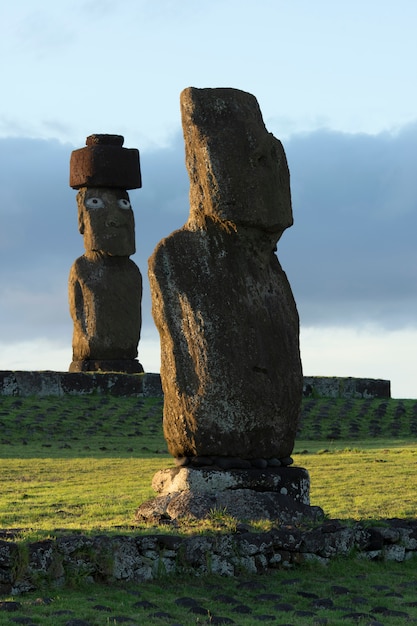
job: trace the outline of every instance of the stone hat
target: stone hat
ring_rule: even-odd
[[[70,185],[74,190],[83,187],[110,187],[126,189],[134,189],[142,187],[139,155],[138,149],[128,149],[123,147],[124,137],[119,135],[103,134],[94,134],[87,137],[85,147],[75,150],[71,153],[70,166]]]

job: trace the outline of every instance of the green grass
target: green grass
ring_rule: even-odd
[[[119,397],[95,395],[83,396],[68,396],[56,397],[55,396],[30,398],[0,397],[0,458],[105,458],[112,456],[120,458],[139,457],[143,458],[167,453],[166,447],[161,428],[162,398],[151,398]]]
[[[298,439],[315,441],[320,440],[335,442],[340,440],[356,442],[362,446],[364,441],[388,439],[393,440],[404,439],[417,441],[417,400],[388,399],[340,399],[322,398],[324,399],[307,399],[303,401],[300,427],[298,435]]]
[[[415,562],[397,563],[378,563],[348,559],[335,559],[325,568],[319,565],[306,565],[295,570],[278,570],[254,577],[221,578],[213,576],[201,578],[185,578],[174,576],[151,582],[107,586],[87,585],[80,589],[48,589],[18,597],[6,597],[6,601],[18,603],[13,612],[0,611],[0,625],[13,623],[10,619],[28,620],[16,623],[31,623],[46,626],[64,626],[72,620],[84,620],[92,626],[106,626],[122,623],[151,626],[159,624],[181,624],[185,626],[222,623],[221,618],[232,620],[233,625],[252,626],[262,617],[260,622],[268,625],[291,624],[310,626],[326,623],[330,626],[345,626],[353,624],[371,624],[377,620],[385,626],[403,626],[412,620],[417,618],[415,590],[417,586]],[[359,612],[367,617],[359,621],[344,616]],[[185,598],[194,600],[184,607],[178,601]],[[198,613],[192,613],[191,606],[197,607]]]
[[[155,495],[151,486],[152,478],[156,471],[170,464],[171,460],[167,458],[163,461],[154,458],[142,459],[111,458],[105,459],[84,458],[62,459],[36,459],[0,459],[0,470],[2,477],[2,487],[0,497],[0,524],[2,528],[16,528],[35,529],[39,534],[54,533],[57,529],[80,530],[87,532],[105,532],[126,529],[132,524],[134,511],[140,503]]]
[[[0,397],[0,458],[26,458],[41,457],[56,458],[87,457],[107,457],[111,454],[118,457],[147,457],[167,452],[161,429],[162,399],[105,396],[101,395],[67,396],[61,397]],[[417,441],[417,401],[411,400],[381,399],[368,400],[356,399],[325,399],[304,399],[296,446],[296,450],[300,448],[301,443],[311,451],[316,451],[318,443],[322,448],[339,448],[344,445],[351,447],[380,447],[383,440],[391,442],[389,446]]]
[[[24,541],[67,532],[104,533],[156,532],[146,527],[137,528],[133,523],[134,511],[139,504],[154,495],[151,485],[152,476],[158,469],[173,466],[173,460],[167,453],[161,427],[162,399],[123,398],[93,395],[37,398],[0,397],[0,468],[2,479],[0,494],[0,526],[4,529],[19,528]],[[386,626],[408,623],[404,617],[372,612],[376,608],[406,612],[412,620],[417,618],[415,591],[417,580],[414,560],[407,563],[376,563],[351,558],[333,561],[326,567],[306,564],[294,570],[279,570],[254,578],[220,579],[208,576],[203,579],[174,577],[138,585],[102,586],[84,586],[80,589],[45,589],[16,598],[0,597],[0,624],[25,623],[64,626],[72,619],[83,619],[93,626],[122,623],[122,617],[129,624],[214,624],[221,615],[242,626],[253,625],[260,616],[271,615],[278,619],[262,620],[266,624],[293,623],[302,626],[317,624],[316,619],[327,619],[328,625],[381,622]],[[345,519],[378,519],[416,516],[417,442],[416,428],[417,402],[410,400],[358,400],[308,399],[303,402],[302,421],[293,456],[296,464],[307,468],[311,476],[311,503],[322,507],[329,516]],[[214,512],[208,526],[190,525],[180,528],[180,532],[197,533],[207,529],[226,532],[234,529],[219,512]],[[192,597],[204,611],[195,615],[174,601],[185,596]],[[316,608],[305,593],[332,600],[333,608]],[[348,612],[361,612],[371,617],[358,622],[343,618]],[[274,606],[283,603],[292,605],[293,611],[284,613]],[[261,594],[279,594],[280,600],[260,599]],[[223,594],[234,598],[235,604],[227,604],[219,599]],[[236,613],[235,607],[245,605],[251,613]],[[314,611],[315,617],[302,616],[296,611]],[[170,615],[169,619],[153,615],[162,612]],[[336,587],[348,589],[342,596]],[[153,608],[138,603],[152,602]]]
[[[0,468],[2,479],[0,494],[0,524],[2,528],[22,528],[25,534],[44,536],[64,530],[91,532],[134,532],[140,529],[133,522],[135,509],[144,501],[155,495],[151,486],[152,477],[157,470],[175,465],[173,459],[168,455],[162,433],[162,400],[91,395],[35,398],[0,397]],[[305,467],[311,475],[311,503],[322,507],[328,516],[349,519],[378,519],[390,517],[414,517],[416,513],[415,485],[417,481],[417,449],[416,438],[405,433],[412,431],[417,403],[411,400],[358,400],[308,399],[303,402],[302,424],[293,455],[296,464]],[[381,438],[369,439],[369,431],[376,412],[380,417]],[[397,437],[388,437],[395,415],[401,416]],[[351,426],[360,420],[360,431],[368,437],[359,437],[356,429]],[[335,422],[341,424],[339,435],[335,431]],[[314,433],[322,435],[320,440],[313,439]]]
[[[333,451],[322,449],[314,454],[294,454],[295,463],[308,469],[311,481],[310,504],[321,506],[329,517],[347,519],[380,519],[397,517],[402,518],[415,518],[417,511],[416,487],[417,483],[417,444],[410,444],[406,447],[388,446],[385,440],[382,446],[365,449],[349,448]]]
[[[57,529],[80,530],[87,532],[134,532],[139,529],[133,522],[134,511],[141,503],[155,495],[151,486],[152,477],[157,470],[174,465],[169,456],[156,458],[130,458],[0,459],[2,486],[0,494],[0,527],[5,528],[24,528],[43,536],[56,533]],[[390,517],[415,517],[417,509],[415,486],[417,482],[417,446],[404,448],[387,448],[363,450],[350,450],[294,455],[295,463],[308,469],[311,479],[311,504],[321,506],[328,516],[349,519],[380,519]]]

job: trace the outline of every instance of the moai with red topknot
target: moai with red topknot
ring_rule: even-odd
[[[141,325],[142,278],[139,267],[128,257],[135,253],[135,229],[134,216],[127,190],[141,188],[139,150],[123,148],[124,137],[117,135],[95,134],[87,137],[85,147],[72,152],[70,163],[70,186],[77,190],[78,228],[84,239],[85,253],[76,260],[71,268],[69,278],[69,307],[74,324],[73,337],[73,359],[69,368],[70,372],[91,371],[141,373],[144,369],[137,359]]]

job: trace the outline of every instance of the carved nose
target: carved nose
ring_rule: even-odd
[[[116,215],[112,214],[107,217],[105,221],[105,225],[108,227],[118,227],[120,223],[120,222]]]

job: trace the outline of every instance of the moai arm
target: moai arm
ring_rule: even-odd
[[[84,310],[84,301],[82,289],[80,282],[77,277],[76,264],[71,267],[69,278],[69,304],[71,317],[74,323],[78,324],[85,333],[86,328]]]
[[[187,264],[187,260],[192,264],[194,246],[193,239],[186,230],[176,231],[175,237],[170,237],[160,242],[150,259],[148,273],[152,297],[152,315],[160,335],[163,376],[162,381],[167,393],[177,384],[186,389],[188,394],[195,395],[204,383],[204,335],[195,331],[199,324],[198,320],[193,313],[193,308],[187,300],[187,282],[195,278],[193,273],[183,273],[176,271],[176,259],[181,258],[181,263]]]
[[[79,277],[78,268],[80,260],[78,259],[71,268],[69,276],[68,287],[69,307],[74,326],[73,331],[73,360],[79,361],[89,357],[89,343],[87,337],[88,333],[86,319],[86,310],[82,284]]]

